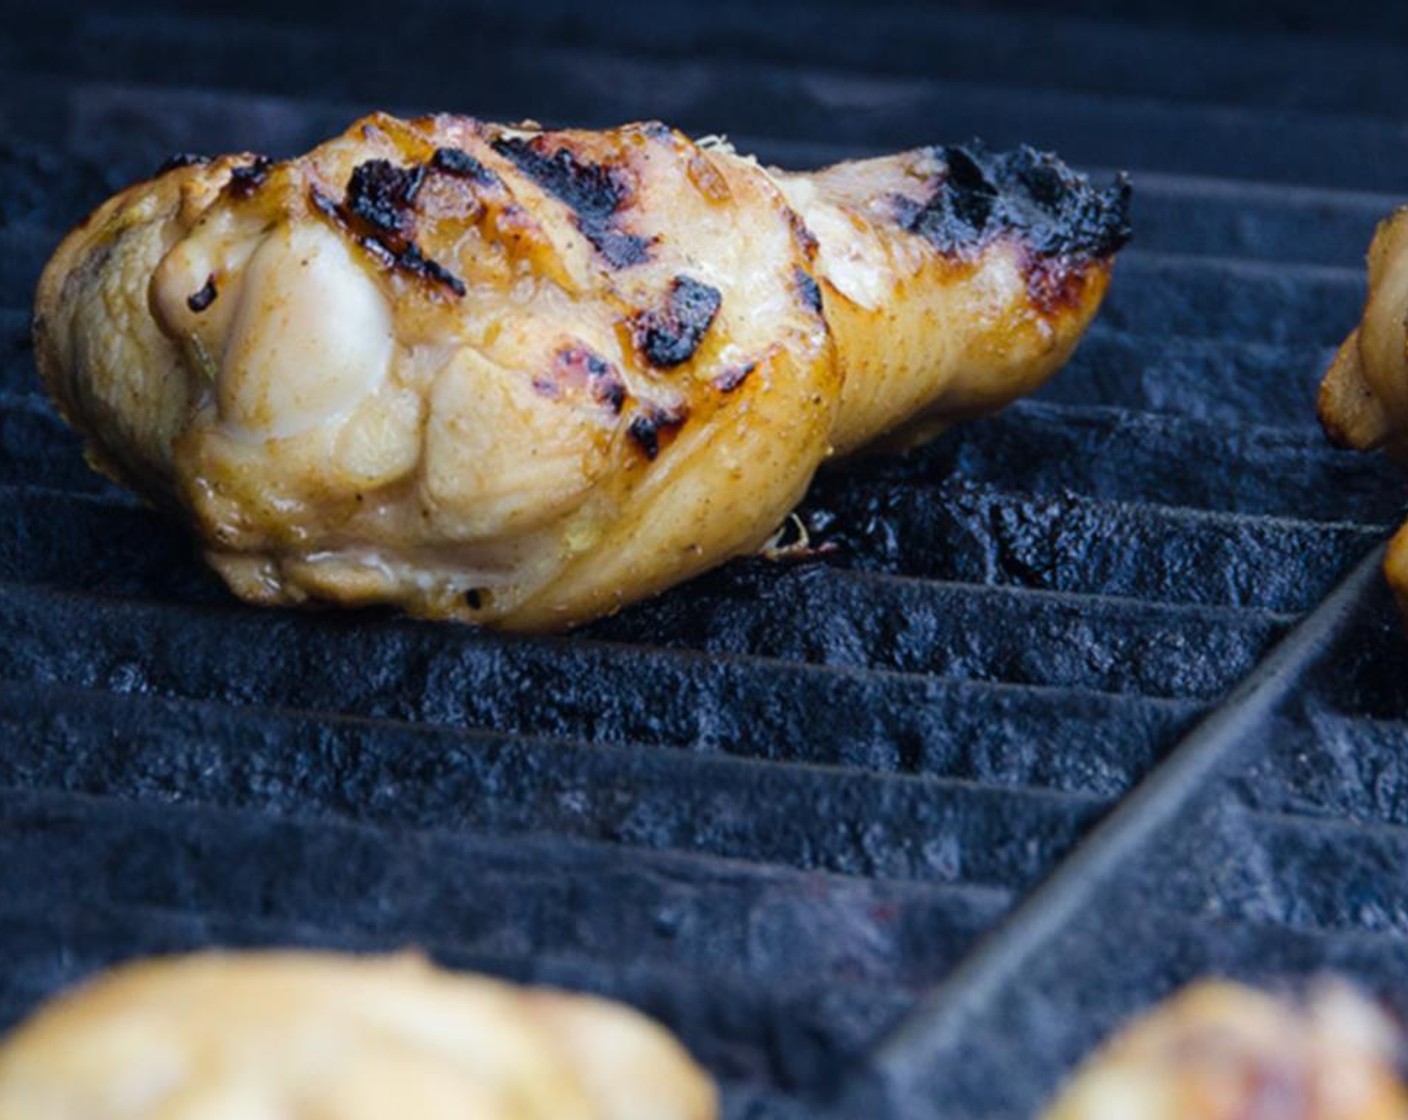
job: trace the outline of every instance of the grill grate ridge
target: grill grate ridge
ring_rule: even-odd
[[[213,703],[0,683],[0,726],[29,734],[0,764],[0,788],[53,789],[138,801],[197,803],[304,818],[337,817],[392,828],[470,828],[481,832],[565,835],[652,849],[689,851],[852,875],[1014,888],[1026,885],[1092,820],[1105,801],[1091,793],[986,786],[973,781],[863,771],[659,750],[636,744],[595,744],[288,710],[248,712]]]

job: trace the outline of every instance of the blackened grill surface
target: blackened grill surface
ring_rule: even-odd
[[[1398,10],[1310,38],[1319,10],[1295,0],[1240,24],[1228,5],[1181,5],[1177,14],[1077,0],[1033,10],[795,1],[659,5],[642,21],[624,4],[403,3],[393,26],[320,1],[290,13],[268,0],[193,13],[162,0],[99,13],[65,2],[5,12],[0,123],[0,730],[0,1019],[11,1022],[48,994],[117,959],[210,944],[390,948],[416,942],[452,965],[600,991],[634,1002],[669,1023],[724,1082],[728,1116],[1014,1117],[1029,1114],[1079,1054],[1124,1015],[1206,968],[1267,979],[1338,966],[1407,1009],[1401,877],[1408,808],[1404,642],[1371,566],[1329,608],[1316,608],[1401,514],[1405,486],[1384,463],[1328,449],[1311,415],[1316,379],[1363,300],[1362,255],[1375,222],[1408,192],[1408,51]],[[660,118],[792,167],[982,136],[993,149],[1052,149],[1102,183],[1122,167],[1133,173],[1136,244],[1122,255],[1107,307],[1068,369],[1035,398],[904,457],[881,456],[822,473],[800,512],[812,558],[742,562],[566,639],[502,637],[371,613],[306,615],[244,609],[200,566],[184,533],[93,474],[38,387],[27,341],[31,289],[47,252],[84,210],[175,151],[302,151],[372,107],[587,125]],[[621,187],[546,151],[541,177],[609,248]]]

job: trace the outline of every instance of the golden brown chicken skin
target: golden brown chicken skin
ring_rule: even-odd
[[[417,957],[359,958],[312,952],[203,953],[125,965],[48,1004],[0,1044],[0,1120],[511,1120],[716,1120],[718,1109],[715,1085],[668,1033],[631,1009],[605,1000],[542,989],[517,988],[488,978],[439,971]]]
[[[1369,451],[1383,447],[1399,463],[1408,466],[1408,206],[1379,225],[1368,253],[1368,295],[1362,321],[1343,343],[1320,388],[1319,417],[1329,437],[1336,445]],[[1408,525],[1392,539],[1384,569],[1403,612],[1408,617]]]
[[[1402,1039],[1381,1012],[1344,985],[1325,986],[1304,1006],[1233,983],[1206,981],[1193,986],[1129,1026],[1087,1061],[1045,1115],[1046,1120],[1379,1120],[1408,1120],[1408,1095],[1395,1070]]]
[[[761,545],[803,493],[820,462],[910,425],[896,438],[919,439],[955,419],[992,410],[1040,384],[1066,360],[1106,291],[1113,254],[1128,236],[1126,184],[1101,194],[1054,159],[1025,149],[999,157],[972,149],[925,149],[802,175],[771,171],[721,145],[697,144],[658,123],[601,131],[545,131],[444,115],[405,121],[378,113],[299,159],[275,163],[248,154],[172,168],[110,200],[62,243],[40,281],[34,322],[40,371],[65,416],[84,433],[95,466],[193,521],[209,560],[239,596],[258,603],[392,603],[412,613],[520,628],[558,628],[599,616]]]

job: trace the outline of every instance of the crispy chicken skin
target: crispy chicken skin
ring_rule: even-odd
[[[1380,1011],[1344,985],[1326,985],[1304,1007],[1237,984],[1206,981],[1191,987],[1126,1028],[1085,1063],[1045,1116],[1045,1120],[1378,1120],[1408,1120],[1408,1095],[1395,1070],[1401,1039]]]
[[[125,966],[43,1007],[0,1047],[0,1120],[268,1120],[680,1120],[714,1120],[718,1113],[716,1088],[670,1035],[643,1016],[610,1001],[545,990],[521,989],[485,978],[437,971],[417,957],[357,958],[305,953],[202,954]]]
[[[1408,467],[1408,206],[1379,224],[1368,253],[1368,296],[1361,324],[1346,338],[1320,387],[1318,411],[1326,433],[1335,445],[1369,451],[1382,447],[1398,462]],[[1385,563],[1386,574],[1404,614],[1408,616],[1408,525],[1393,538]]]
[[[1126,183],[1100,193],[1053,158],[1025,149],[997,157],[977,148],[924,149],[801,175],[765,169],[720,144],[697,144],[658,123],[594,132],[505,127],[450,115],[403,121],[378,113],[298,160],[274,163],[248,154],[175,166],[111,199],[62,243],[40,280],[34,325],[41,375],[100,470],[193,519],[209,560],[241,598],[260,603],[392,603],[412,613],[528,629],[557,628],[596,617],[761,545],[803,493],[820,462],[888,434],[912,442],[956,419],[992,410],[1040,384],[1065,361],[1105,294],[1113,255],[1128,237]]]

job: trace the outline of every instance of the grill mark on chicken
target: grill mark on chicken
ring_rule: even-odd
[[[211,162],[211,157],[206,155],[184,152],[182,153],[174,153],[169,156],[158,165],[153,174],[154,177],[159,177],[173,170],[194,165],[204,165]]]
[[[468,290],[462,280],[438,262],[426,256],[414,239],[415,223],[415,199],[425,176],[425,165],[403,168],[381,159],[365,161],[353,169],[342,204],[335,202],[316,188],[311,189],[310,196],[314,207],[356,238],[359,244],[379,258],[388,267],[406,272],[449,290],[457,297],[463,297]]]
[[[431,258],[427,258],[416,244],[410,243],[404,251],[396,255],[394,262],[395,266],[451,290],[458,297],[463,297],[468,290],[460,278]]]
[[[478,184],[487,186],[496,184],[500,181],[494,172],[468,153],[456,148],[441,147],[436,149],[427,165],[430,169],[450,175],[467,179]]]
[[[550,155],[543,154],[538,143],[513,137],[495,139],[491,145],[496,152],[513,162],[520,170],[571,209],[578,229],[613,268],[620,269],[647,261],[652,241],[617,227],[618,212],[628,204],[631,192],[618,169],[579,160],[567,147],[560,147]]]
[[[354,169],[347,185],[344,206],[348,212],[375,228],[394,250],[403,250],[410,241],[415,219],[414,202],[425,175],[424,165],[403,169],[381,158],[364,162]]]
[[[236,167],[232,170],[226,189],[230,197],[241,200],[250,198],[266,180],[273,163],[269,157],[260,155],[254,158],[250,163]]]
[[[561,399],[564,389],[573,389],[587,392],[595,403],[605,406],[615,415],[620,415],[628,395],[626,388],[615,366],[596,352],[580,344],[571,343],[555,352],[550,373],[533,378],[533,386],[536,391],[552,399]]]
[[[670,368],[688,361],[697,350],[721,307],[722,298],[718,289],[685,275],[678,275],[673,280],[664,306],[642,312],[633,321],[636,343],[649,363],[658,368]]]
[[[628,433],[648,460],[653,461],[683,425],[688,417],[688,409],[685,405],[668,406],[648,405],[630,422]]]
[[[823,311],[823,298],[820,286],[813,276],[805,269],[799,267],[794,270],[794,280],[802,305],[819,314]]]
[[[218,294],[215,283],[215,275],[211,274],[201,289],[189,296],[186,301],[188,308],[195,313],[203,312],[214,302]]]
[[[1106,191],[1095,190],[1086,178],[1070,170],[1053,156],[1025,146],[997,155],[975,143],[931,149],[929,155],[942,166],[928,198],[921,202],[903,195],[894,196],[894,218],[903,229],[923,237],[946,254],[965,255],[1003,234],[1018,234],[1035,255],[1067,258],[1074,263],[1107,259],[1126,244],[1132,235],[1129,216],[1130,184],[1123,174]]]

